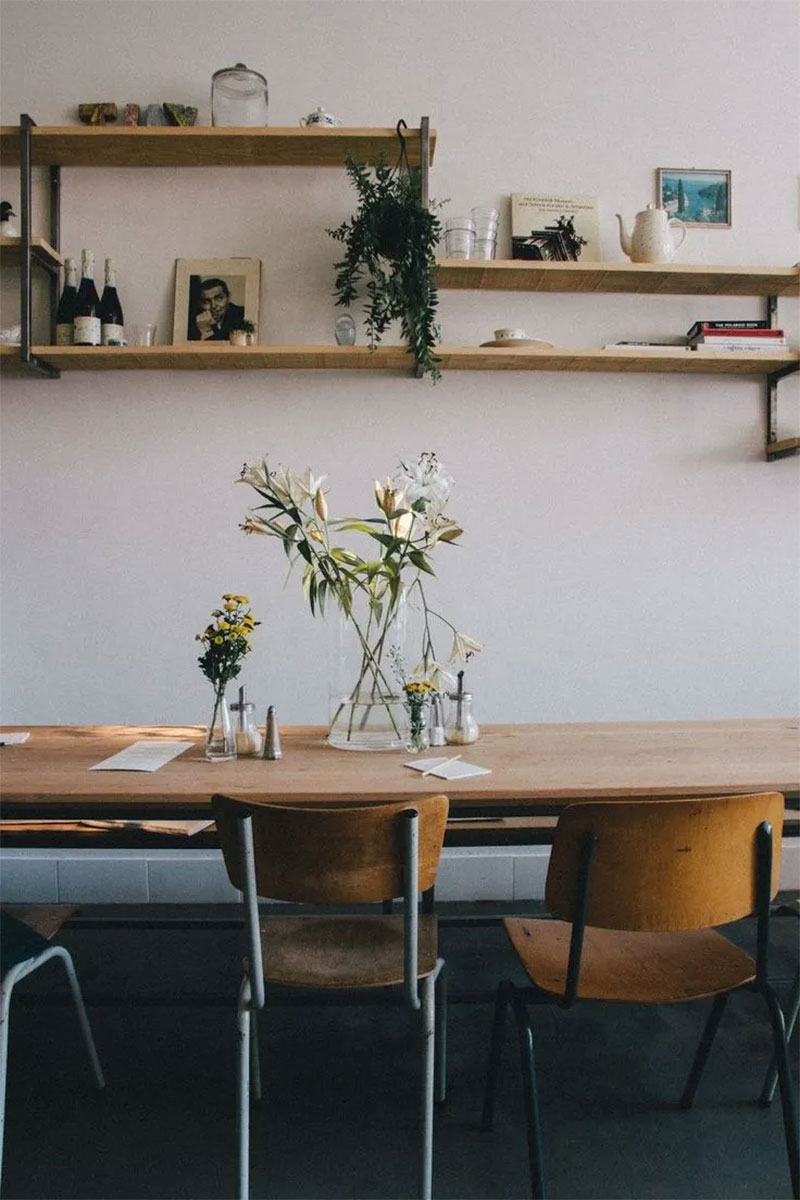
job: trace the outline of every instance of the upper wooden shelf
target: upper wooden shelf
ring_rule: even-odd
[[[5,265],[15,266],[20,264],[22,257],[22,243],[20,238],[0,237],[0,260]],[[45,262],[59,266],[63,264],[63,259],[60,253],[42,238],[31,238],[31,248],[33,256]]]
[[[747,267],[695,266],[671,264],[644,264],[625,262],[535,262],[520,260],[462,260],[442,259],[437,262],[436,279],[441,288],[557,292],[604,292],[689,295],[796,296],[800,294],[800,267]]]
[[[64,127],[34,126],[31,131],[32,163],[36,165],[111,167],[269,166],[342,166],[349,151],[358,162],[374,162],[382,155],[393,164],[400,146],[394,128],[340,128],[332,129],[277,127],[242,128],[234,127],[93,127],[80,125]],[[20,134],[17,126],[0,126],[0,155],[5,165],[20,164]],[[409,162],[415,166],[420,164],[420,130],[408,128],[404,133]],[[429,161],[433,162],[436,134],[432,129],[429,136]]]
[[[404,345],[382,346],[372,353],[366,346],[262,345],[235,347],[225,343],[208,342],[192,345],[141,347],[78,347],[33,346],[32,351],[40,360],[61,370],[200,370],[321,369],[413,371],[413,360]],[[519,370],[585,372],[629,372],[743,375],[766,374],[800,364],[800,355],[787,351],[752,354],[737,352],[698,353],[677,348],[658,353],[639,353],[634,349],[511,348],[507,349],[439,346],[442,370]],[[12,371],[19,362],[19,347],[0,346],[0,360]]]

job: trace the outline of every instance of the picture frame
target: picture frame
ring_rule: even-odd
[[[670,217],[678,217],[687,227],[719,229],[731,227],[731,170],[672,168],[658,168],[657,173],[657,204],[668,212]]]
[[[175,265],[175,292],[173,322],[173,345],[190,344],[208,341],[228,343],[230,331],[240,327],[243,320],[251,322],[258,330],[262,260],[255,258],[236,257],[211,259],[177,259]]]

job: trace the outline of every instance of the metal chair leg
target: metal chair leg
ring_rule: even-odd
[[[447,1086],[447,977],[446,964],[442,959],[442,964],[435,981],[435,1062],[436,1102],[441,1105],[446,1100]]]
[[[517,1025],[521,1055],[527,1125],[528,1145],[531,1181],[531,1193],[535,1200],[544,1200],[545,1194],[542,1141],[538,1097],[536,1081],[533,1037],[526,1004],[521,993],[511,984],[511,994]]]
[[[431,1200],[432,1190],[433,1125],[434,1107],[435,1011],[435,986],[433,976],[429,975],[421,981],[421,1006],[420,1011],[423,1060],[421,1110],[421,1123],[422,1129],[420,1163],[420,1192],[421,1200]]]
[[[798,967],[794,979],[791,992],[787,1006],[785,1018],[787,1044],[792,1035],[797,1021],[800,1008],[800,967]],[[767,1072],[759,1099],[759,1105],[768,1106],[773,1100],[778,1078],[776,1058],[774,1054]]]
[[[2,1182],[5,1107],[7,1076],[8,1048],[9,1013],[14,980],[4,980],[0,989],[0,1182]]]
[[[251,1102],[259,1102],[262,1098],[262,1089],[258,1027],[258,1010],[250,1009],[250,1098]]]
[[[238,1093],[237,1126],[239,1148],[238,1159],[238,1183],[237,1194],[238,1200],[247,1200],[249,1192],[249,1101],[250,1079],[250,1014],[251,995],[249,978],[245,976],[241,984],[237,1013],[238,1039],[237,1081]]]
[[[96,1084],[99,1089],[104,1089],[105,1081],[85,1007],[73,961],[68,951],[62,946],[51,947],[52,955],[61,959],[64,965],[82,1033],[89,1057]]]
[[[767,986],[762,993],[768,1008],[772,1028],[774,1048],[783,1114],[785,1138],[794,1198],[800,1200],[800,1141],[798,1133],[798,1115],[797,1102],[792,1082],[783,1012],[777,996],[771,987]]]
[[[698,1085],[705,1065],[728,998],[728,993],[720,993],[715,998],[690,1070],[689,1076],[680,1100],[680,1107],[687,1109],[692,1106]]]
[[[493,1127],[494,1102],[504,1040],[506,1011],[510,1000],[510,982],[501,980],[496,993],[491,1038],[490,1052],[480,1130],[488,1131]]]

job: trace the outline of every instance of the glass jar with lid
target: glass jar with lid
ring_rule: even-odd
[[[444,731],[445,742],[452,745],[464,745],[472,743],[478,739],[479,729],[474,716],[472,707],[473,697],[471,693],[460,691],[449,693],[451,705],[447,724]]]
[[[212,126],[265,127],[268,123],[268,84],[264,76],[240,63],[232,67],[216,71],[212,77],[211,100]]]

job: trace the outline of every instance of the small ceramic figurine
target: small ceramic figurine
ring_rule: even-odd
[[[15,216],[11,202],[6,201],[0,201],[0,236],[18,238],[19,234],[12,218]]]
[[[686,226],[677,218],[670,218],[666,210],[650,204],[636,215],[633,232],[630,236],[625,228],[621,214],[617,213],[620,231],[620,241],[623,252],[634,262],[650,263],[669,262],[686,239]],[[680,239],[676,245],[671,230],[672,226],[682,231]]]
[[[300,117],[299,124],[304,127],[319,127],[330,128],[342,126],[342,121],[332,114],[327,112],[320,106],[316,110],[305,117]]]

